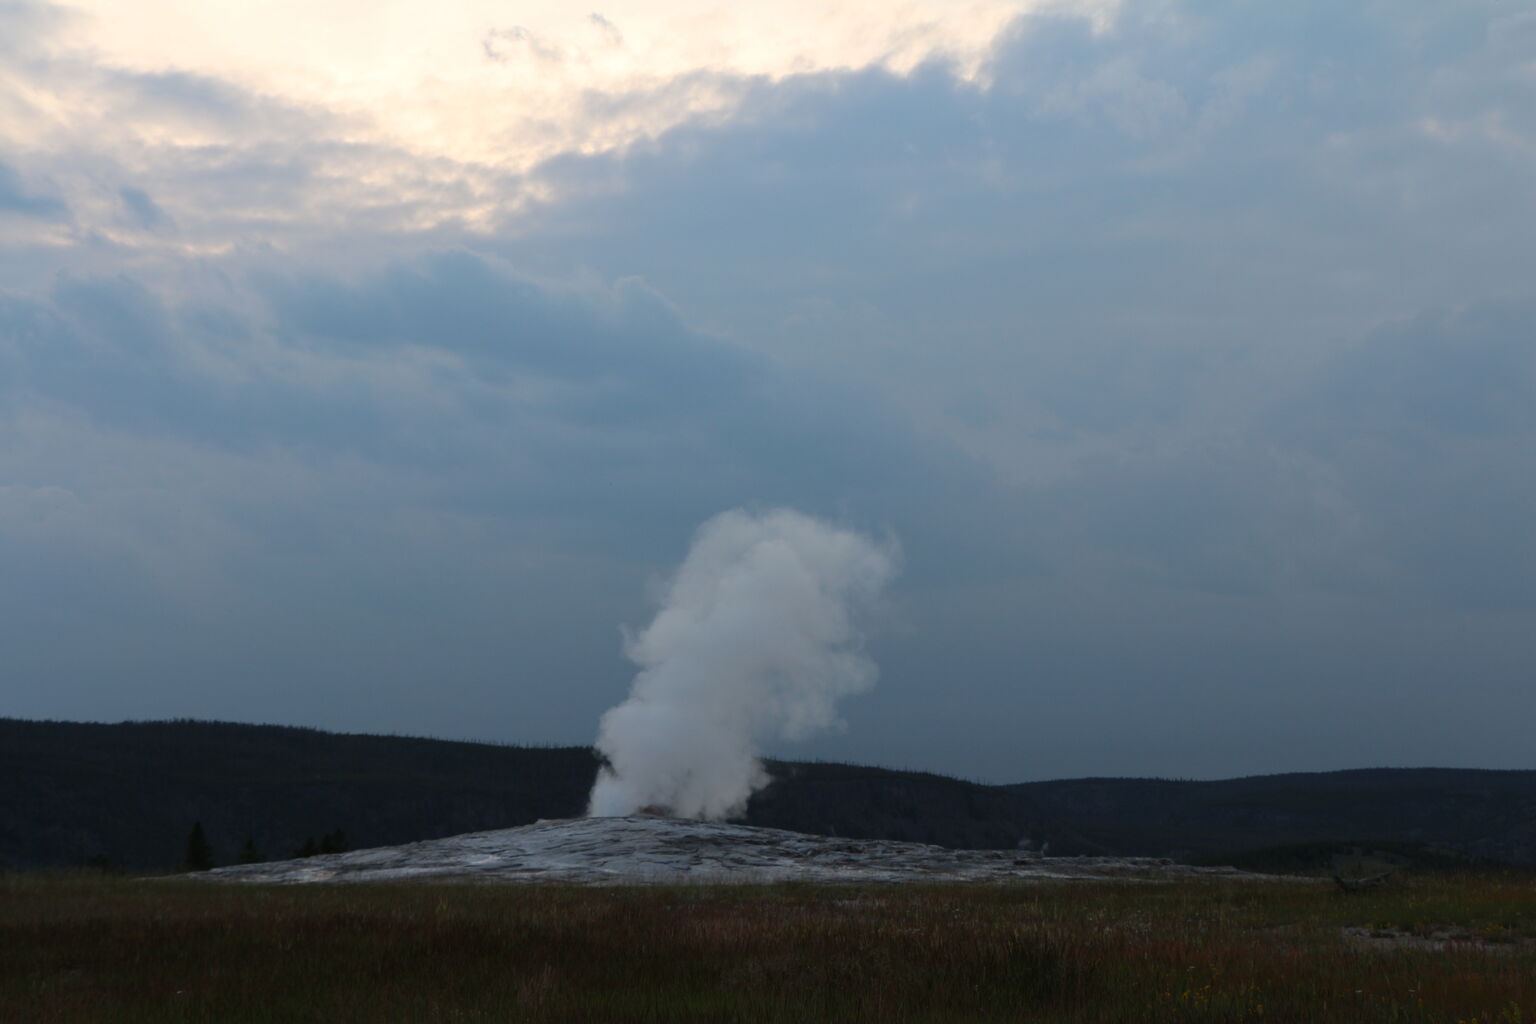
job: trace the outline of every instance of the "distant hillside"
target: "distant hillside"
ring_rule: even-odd
[[[990,786],[927,773],[842,764],[769,761],[767,766],[775,782],[751,798],[745,820],[750,824],[852,838],[880,838],[929,843],[957,848],[992,849],[1050,845],[1051,851],[1069,855],[1112,853],[1112,849],[1078,832],[1069,821],[1050,815],[1032,794],[1007,787]]]
[[[1536,867],[1536,772],[1457,769],[1366,769],[1336,772],[1274,775],[1215,781],[1092,779],[1033,783],[1005,787],[1036,802],[1045,816],[1071,823],[1087,840],[1122,852],[1202,859],[1225,853],[1300,844],[1363,840],[1396,841],[1446,847],[1479,858]]]
[[[201,820],[219,863],[230,863],[247,838],[272,859],[289,856],[308,839],[342,829],[352,847],[393,844],[581,814],[597,762],[588,748],[529,748],[387,736],[334,734],[311,729],[190,721],[94,724],[0,720],[0,865],[19,867],[77,865],[99,858],[138,869],[180,865],[191,824]]]
[[[143,871],[180,865],[192,822],[202,822],[217,863],[231,863],[247,840],[272,859],[291,855],[307,841],[341,829],[352,848],[387,845],[581,814],[598,763],[589,748],[534,748],[387,736],[335,734],[310,729],[191,721],[95,724],[0,719],[0,868],[62,867],[105,862]],[[1273,776],[1208,783],[1105,778],[991,787],[931,774],[836,764],[769,762],[775,783],[750,802],[747,823],[850,837],[913,840],[960,848],[996,848],[1048,844],[1051,854],[1125,853],[1207,860],[1268,848],[1360,841],[1446,847],[1468,855],[1536,866],[1536,773],[1414,769]]]

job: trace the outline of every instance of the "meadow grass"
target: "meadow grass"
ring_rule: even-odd
[[[1414,877],[1385,890],[1348,895],[1320,883],[1223,880],[992,885],[593,887],[418,884],[277,887],[91,877],[0,876],[0,1022],[341,1022],[708,1021],[1377,1022],[1536,1024],[1536,883],[1528,876]],[[1458,937],[1447,949],[1405,940],[1449,933]]]

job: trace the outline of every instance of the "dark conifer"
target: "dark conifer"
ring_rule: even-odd
[[[211,846],[205,836],[202,825],[200,821],[195,822],[187,841],[184,867],[188,871],[197,872],[210,870],[214,866]]]
[[[263,863],[267,861],[267,856],[259,851],[253,837],[247,837],[238,857],[238,863],[245,864]]]
[[[110,875],[120,875],[125,873],[123,866],[113,861],[102,853],[88,859],[87,866],[90,870]]]

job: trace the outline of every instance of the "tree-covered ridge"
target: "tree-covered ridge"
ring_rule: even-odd
[[[216,864],[235,863],[246,844],[274,858],[292,856],[310,842],[342,832],[352,848],[408,842],[580,813],[597,762],[587,748],[531,748],[389,736],[338,734],[293,727],[186,721],[99,724],[0,720],[0,864],[16,867],[63,866],[102,860],[132,868],[173,867],[183,863],[189,827],[201,821]]]
[[[580,815],[599,764],[586,747],[527,747],[394,736],[338,734],[296,727],[189,721],[100,724],[0,719],[0,867],[23,868],[113,865],[135,870],[175,869],[187,864],[190,830],[198,823],[215,864],[394,844]],[[964,848],[1028,847],[1054,854],[1132,854],[1210,860],[1268,848],[1375,841],[1423,848],[1452,850],[1475,857],[1536,866],[1536,771],[1389,769],[1267,776],[1219,781],[1084,779],[993,786],[921,772],[841,764],[772,761],[767,765],[775,781],[748,804],[747,823],[852,838],[890,838]]]

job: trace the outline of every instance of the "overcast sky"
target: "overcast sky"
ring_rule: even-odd
[[[773,752],[914,767],[994,781],[1089,775],[1219,776],[1379,765],[1536,766],[1536,9],[1521,0],[1152,0],[1044,5],[1023,0],[725,4],[625,0],[585,10],[542,0],[82,0],[70,6],[0,0],[0,715],[101,720],[196,717],[536,743],[586,743],[631,681],[619,627],[642,627],[697,526],[718,511],[786,506],[901,543],[904,570],[868,628],[880,685],[842,706],[846,732]]]

